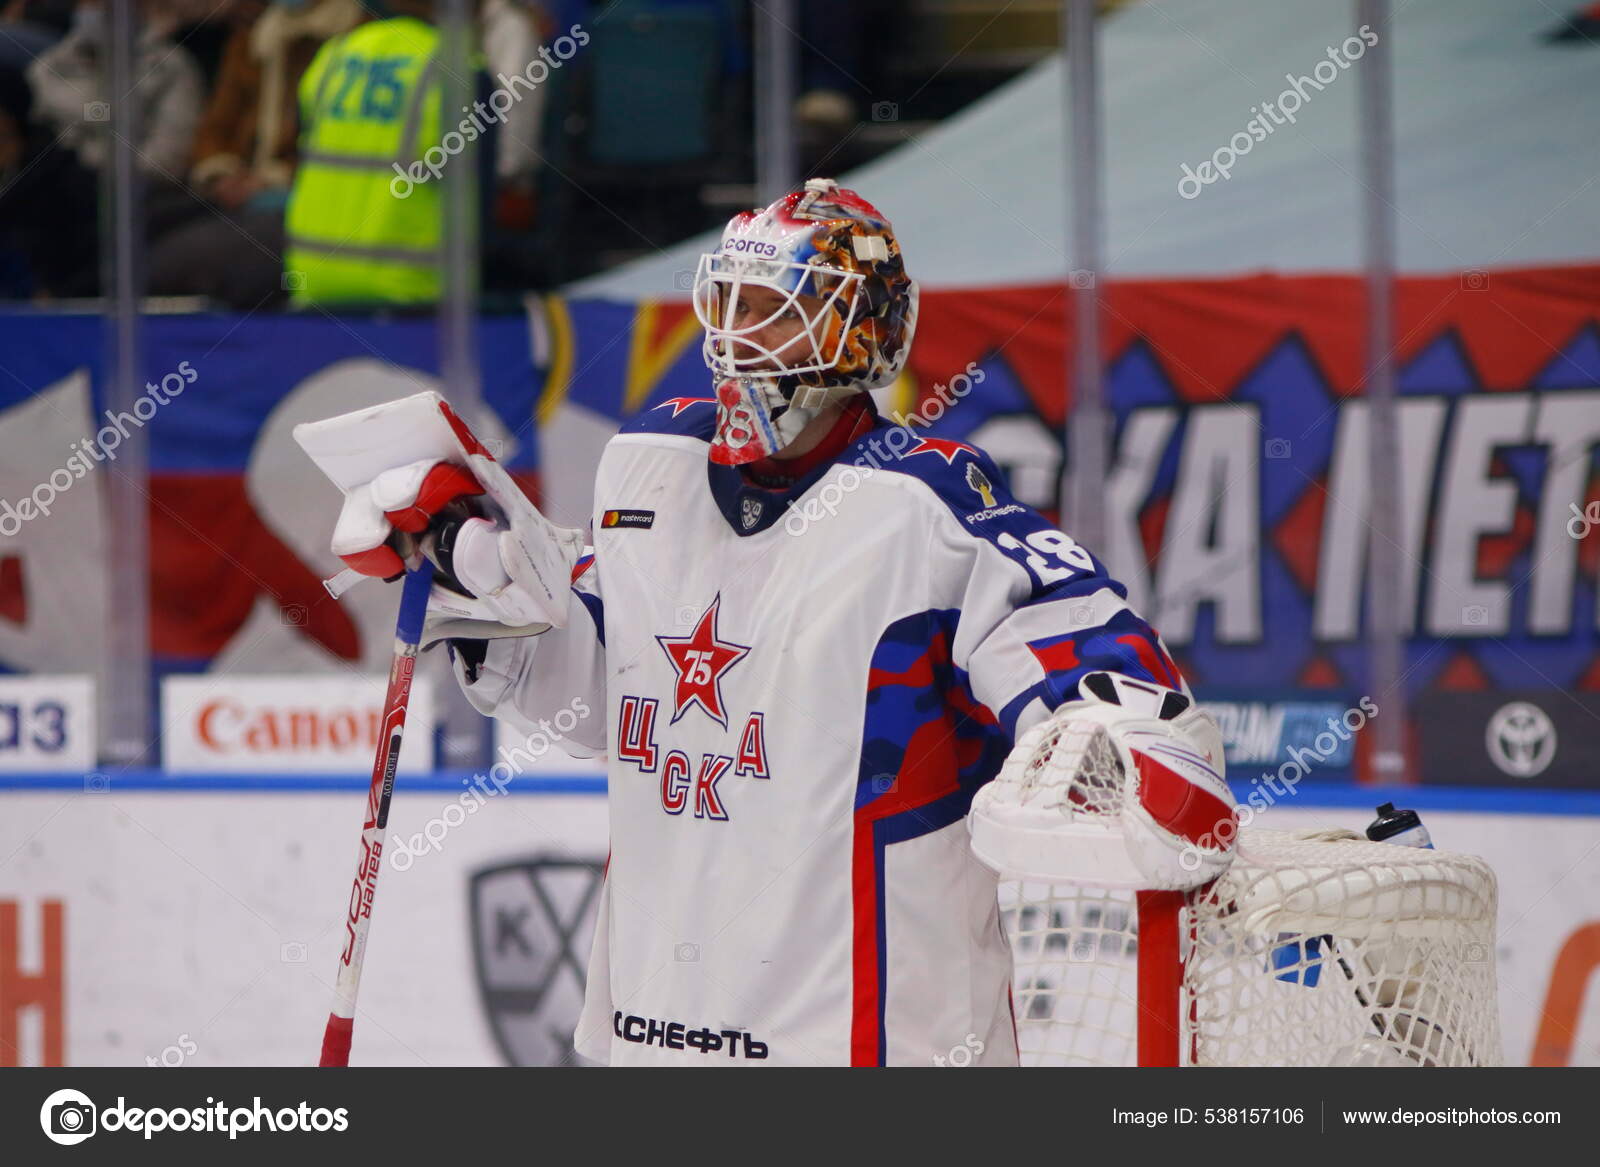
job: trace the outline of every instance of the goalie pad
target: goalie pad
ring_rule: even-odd
[[[1130,890],[1185,889],[1202,885],[1220,874],[1232,859],[1238,821],[1225,779],[1221,736],[1211,719],[1182,692],[1111,673],[1089,673],[1079,684],[1086,698],[1064,705],[1019,740],[996,778],[977,793],[968,820],[973,854],[1004,876]]]
[[[566,624],[572,568],[583,551],[583,532],[557,526],[546,519],[438,393],[430,391],[294,428],[296,441],[346,496],[331,546],[353,573],[389,578],[403,569],[405,557],[425,553],[470,595],[436,582],[430,600],[424,643],[451,637],[487,638],[533,634]]]

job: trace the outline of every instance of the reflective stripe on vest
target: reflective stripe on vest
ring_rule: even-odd
[[[438,248],[409,248],[401,246],[365,246],[349,244],[326,244],[318,241],[291,235],[286,238],[288,248],[317,253],[322,253],[358,260],[370,260],[380,262],[412,264],[435,261],[438,253]]]

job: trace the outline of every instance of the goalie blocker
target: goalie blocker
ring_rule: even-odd
[[[401,572],[403,554],[415,546],[440,568],[429,599],[423,647],[454,636],[479,640],[529,635],[566,625],[572,569],[584,549],[583,532],[554,525],[540,513],[482,443],[437,392],[429,391],[295,428],[296,441],[345,495],[331,546],[348,570],[327,583],[334,594],[365,577],[392,579]]]

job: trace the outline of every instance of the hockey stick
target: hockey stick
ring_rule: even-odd
[[[334,1004],[325,1029],[319,1065],[323,1067],[348,1067],[356,1002],[379,872],[387,837],[387,825],[410,691],[434,570],[431,560],[419,556],[419,565],[407,572],[403,585],[396,630],[396,641],[382,718],[379,742],[368,792],[357,867],[347,904],[346,941],[337,973]]]

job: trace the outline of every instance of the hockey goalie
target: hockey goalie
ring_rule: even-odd
[[[575,1049],[609,1064],[932,1065],[958,1046],[997,1066],[1018,1060],[1010,995],[1012,959],[997,908],[997,866],[1148,888],[1198,887],[1228,866],[1234,823],[1218,732],[1194,702],[1159,638],[1089,551],[1008,494],[1002,473],[980,448],[888,424],[868,394],[898,377],[913,341],[919,301],[888,220],[868,202],[829,180],[813,180],[763,210],[736,215],[697,272],[694,295],[713,391],[660,402],[627,422],[600,459],[588,534],[557,529],[516,493],[454,418],[467,458],[422,457],[403,441],[371,481],[348,483],[334,548],[357,572],[391,578],[401,567],[390,543],[397,529],[423,541],[440,566],[428,639],[446,644],[458,681],[478,710],[528,730],[564,711],[589,709],[565,744],[608,759],[610,852]],[[1110,832],[1074,828],[1072,774],[1086,765],[1116,769]]]

